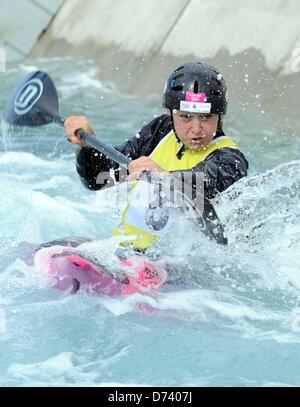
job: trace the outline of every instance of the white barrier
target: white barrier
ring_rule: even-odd
[[[2,48],[0,48],[0,72],[5,72],[6,70],[6,53],[4,49]]]

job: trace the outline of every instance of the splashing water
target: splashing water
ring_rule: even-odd
[[[92,297],[82,294],[73,296],[53,290],[45,275],[24,263],[22,256],[35,244],[69,235],[79,235],[95,239],[92,245],[86,244],[85,250],[91,250],[108,266],[117,244],[111,233],[119,219],[118,201],[110,191],[88,192],[81,184],[75,170],[74,147],[66,143],[61,129],[51,125],[43,128],[25,129],[1,128],[0,176],[0,249],[0,385],[136,385],[272,385],[299,385],[298,365],[300,358],[300,276],[300,229],[299,216],[300,178],[298,154],[294,138],[282,140],[279,129],[267,128],[252,116],[251,121],[262,127],[245,126],[237,127],[238,117],[227,118],[225,130],[239,142],[252,167],[249,177],[241,180],[216,199],[216,209],[225,226],[230,245],[222,247],[200,235],[191,223],[182,221],[174,234],[170,232],[149,254],[160,253],[164,261],[178,264],[169,283],[152,297],[143,297],[139,294],[125,298]],[[48,71],[56,83],[60,96],[62,114],[87,114],[100,138],[114,144],[134,135],[144,122],[159,114],[159,101],[154,98],[144,100],[119,94],[112,85],[97,79],[98,70],[91,61],[65,59],[26,62],[3,73],[4,89],[0,95],[1,108],[15,82],[34,66]],[[136,305],[142,301],[157,310],[150,314],[138,313]],[[267,135],[268,140],[258,138],[258,134]]]

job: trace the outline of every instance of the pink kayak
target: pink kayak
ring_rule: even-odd
[[[159,289],[166,280],[167,276],[166,270],[160,265],[151,263],[146,257],[139,255],[123,260],[115,255],[115,264],[114,271],[110,271],[106,268],[86,258],[80,253],[76,253],[76,248],[89,239],[75,238],[66,238],[51,242],[40,246],[32,255],[33,265],[43,272],[45,272],[49,275],[54,287],[60,290],[69,291],[74,294],[80,290],[88,293],[113,296],[131,295],[137,293],[148,295]]]

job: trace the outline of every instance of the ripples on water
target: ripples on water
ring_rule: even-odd
[[[217,199],[217,210],[226,228],[229,241],[228,247],[220,247],[202,237],[187,223],[159,244],[159,249],[165,259],[171,255],[185,273],[178,277],[181,283],[167,287],[152,298],[95,298],[84,295],[69,296],[53,290],[44,276],[25,264],[16,254],[16,249],[26,251],[29,245],[69,235],[88,236],[98,240],[100,258],[108,260],[117,243],[110,235],[121,214],[116,207],[118,194],[107,191],[92,193],[84,189],[77,176],[74,164],[74,147],[66,143],[62,130],[54,125],[32,129],[2,129],[0,160],[0,240],[0,385],[96,385],[103,384],[194,385],[299,385],[300,338],[299,271],[300,267],[299,146],[297,132],[283,136],[284,129],[272,126],[272,118],[266,118],[250,110],[242,116],[233,112],[226,120],[226,129],[241,145],[250,162],[250,176],[237,183]],[[66,59],[25,62],[1,75],[0,110],[17,80],[28,71],[38,68],[48,71],[53,78],[60,96],[61,114],[88,114],[97,133],[104,141],[116,144],[135,133],[146,122],[159,112],[160,100],[154,96],[143,100],[118,93],[112,84],[101,82],[97,77],[99,69],[90,61]],[[137,312],[136,305],[142,301],[150,304],[158,310],[150,315]]]

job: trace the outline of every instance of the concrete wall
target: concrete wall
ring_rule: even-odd
[[[64,0],[0,0],[0,45],[2,56],[5,52],[7,62],[24,58],[33,47],[42,31],[47,28],[52,19]]]
[[[267,66],[271,69],[282,70],[286,73],[291,73],[291,66],[292,50],[300,46],[300,2],[296,0],[245,0],[241,1],[233,0],[117,0],[67,0],[56,18],[47,34],[49,44],[58,41],[66,41],[70,47],[81,47],[92,42],[99,51],[105,47],[117,46],[124,51],[130,51],[138,55],[159,52],[166,55],[171,54],[176,56],[193,55],[200,58],[212,58],[222,49],[227,50],[231,56],[252,48],[261,52],[265,57]]]
[[[298,118],[298,111],[300,88],[300,2],[295,0],[209,0],[66,0],[50,26],[32,50],[30,56],[62,56],[69,55],[93,58],[100,65],[102,78],[114,81],[121,91],[144,95],[151,93],[158,94],[162,92],[166,77],[179,64],[188,60],[199,60],[213,64],[220,68],[229,84],[231,105],[244,109],[247,104],[252,104],[258,93],[264,110],[272,109],[272,114],[289,112]]]
[[[296,0],[268,0],[264,1],[256,0],[228,0],[224,1],[216,0],[192,0],[176,25],[162,46],[161,52],[180,56],[186,53],[196,55],[206,58],[212,58],[222,49],[227,50],[231,56],[252,48],[260,52],[264,55],[268,68],[275,70],[281,70],[286,62],[287,70],[290,68],[288,62],[292,49],[300,45],[300,2]]]
[[[257,60],[259,66],[263,66],[276,73],[292,74],[295,70],[298,49],[300,49],[300,2],[296,0],[241,0],[106,0],[67,0],[46,33],[34,49],[32,55],[54,56],[61,55],[87,55],[100,60],[104,75],[116,80],[124,90],[134,89],[143,91],[144,86],[138,80],[138,74],[142,71],[142,81],[145,81],[145,62],[151,61],[157,63],[154,71],[148,75],[160,72],[164,75],[175,60],[183,60],[187,57],[228,64],[237,60],[250,61]],[[135,79],[127,78],[135,74]]]

